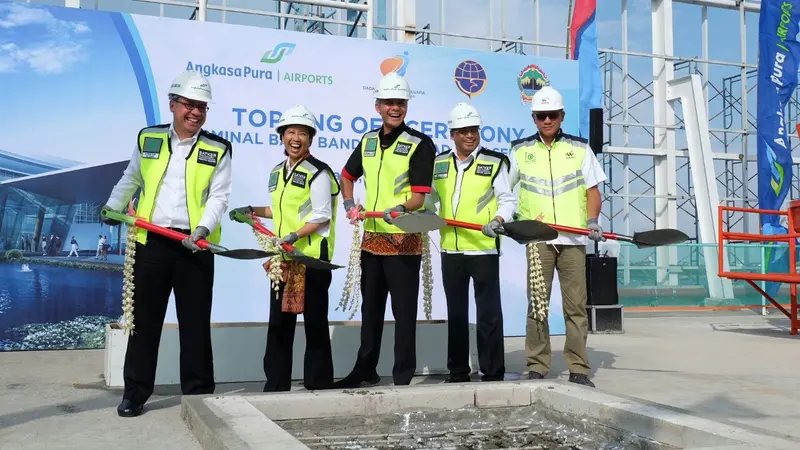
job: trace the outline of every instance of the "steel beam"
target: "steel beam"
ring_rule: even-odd
[[[677,190],[675,153],[671,150],[675,149],[675,132],[673,128],[676,120],[673,106],[667,99],[667,83],[674,78],[673,64],[664,58],[653,58],[653,87],[654,121],[656,125],[665,125],[666,128],[654,128],[654,148],[667,154],[654,158],[655,172],[655,228],[677,228],[677,202],[668,198],[675,196]],[[654,54],[673,55],[673,45],[672,0],[652,0],[652,37]],[[657,273],[657,285],[678,285],[677,274],[669,273],[667,267],[677,264],[677,247],[659,247],[656,252],[657,263],[660,268]]]

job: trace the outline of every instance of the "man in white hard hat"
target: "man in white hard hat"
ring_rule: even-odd
[[[564,133],[560,128],[565,115],[562,95],[554,88],[545,85],[532,98],[531,112],[539,133],[511,142],[511,187],[519,183],[518,198],[518,218],[592,230],[587,237],[594,241],[604,240],[598,218],[601,208],[601,195],[597,186],[607,180],[602,167],[585,139]],[[586,236],[561,233],[554,241],[536,244],[539,251],[548,302],[550,297],[554,270],[558,270],[566,329],[564,357],[570,372],[569,382],[595,387],[588,377],[590,367],[585,348],[588,330],[585,256],[587,243]],[[528,379],[542,379],[551,367],[551,350],[548,322],[537,318],[529,303],[526,334],[526,350]]]
[[[410,212],[423,207],[425,197],[430,191],[435,145],[430,137],[407,126],[405,119],[411,92],[407,81],[395,72],[381,78],[376,94],[375,107],[383,122],[382,126],[365,134],[345,165],[341,175],[343,202],[349,220],[358,220],[359,210],[384,211],[384,219],[365,219],[361,250],[362,290],[362,312],[361,344],[354,368],[348,376],[334,384],[336,388],[358,387],[363,383],[374,384],[380,381],[376,369],[379,359],[387,296],[391,293],[395,330],[393,380],[395,385],[409,385],[416,369],[416,325],[424,235],[406,233],[392,223],[391,212]],[[355,204],[353,193],[354,182],[364,175],[366,201],[363,207]]]
[[[442,280],[447,302],[448,326],[448,364],[449,376],[445,382],[470,382],[469,349],[469,285],[472,278],[475,294],[477,329],[477,347],[482,381],[502,381],[505,373],[504,354],[504,340],[499,271],[500,239],[503,223],[511,219],[516,207],[516,198],[509,185],[509,160],[505,155],[480,146],[481,117],[476,108],[462,101],[450,111],[448,125],[455,149],[441,153],[435,158],[432,190],[426,201],[426,208],[435,211],[438,202],[440,217],[464,222],[484,224],[482,232],[448,226],[440,228],[441,266]]]
[[[284,111],[277,125],[277,131],[281,138],[287,158],[271,170],[268,183],[272,206],[245,206],[230,211],[230,219],[235,220],[235,211],[273,220],[275,233],[282,237],[280,243],[288,243],[307,256],[330,262],[334,253],[336,208],[339,185],[333,172],[327,164],[311,155],[310,148],[317,131],[315,116],[305,106],[299,105]],[[311,268],[283,256],[281,273],[283,279],[278,290],[270,289],[271,297],[267,341],[264,359],[264,371],[267,379],[263,392],[289,391],[291,387],[294,336],[298,314],[303,314],[306,343],[304,363],[304,387],[309,390],[329,389],[333,382],[333,366],[328,322],[329,296],[328,292],[332,279],[332,271]],[[267,262],[264,268],[269,271],[271,263]]]
[[[189,236],[182,242],[173,240],[140,228],[137,232],[134,273],[134,332],[129,336],[124,366],[125,387],[122,401],[117,409],[119,416],[130,417],[139,415],[153,391],[160,338],[170,294],[174,289],[177,316],[180,334],[180,354],[181,388],[184,395],[214,393],[215,387],[212,346],[210,330],[214,273],[214,255],[197,246],[196,241],[202,238],[219,244],[221,236],[220,220],[226,211],[231,188],[231,169],[232,147],[230,142],[203,129],[212,95],[210,82],[198,72],[187,71],[175,78],[169,90],[169,106],[172,116],[172,123],[145,127],[139,131],[133,157],[103,208],[118,211],[126,210],[132,196],[139,191],[136,215],[154,224],[181,232]],[[113,226],[119,223],[103,217],[103,222]]]

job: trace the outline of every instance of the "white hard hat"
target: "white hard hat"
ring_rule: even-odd
[[[281,115],[276,128],[279,134],[283,134],[283,129],[290,125],[304,125],[312,129],[312,137],[316,134],[317,130],[316,122],[314,114],[304,106],[300,105],[296,105],[288,109]]]
[[[410,88],[405,78],[394,72],[391,72],[383,77],[379,82],[375,97],[377,99],[399,99],[410,100]]]
[[[451,110],[447,124],[450,129],[456,129],[477,126],[481,126],[481,118],[477,109],[468,103],[464,102],[460,102]]]
[[[544,86],[533,96],[531,104],[531,111],[535,112],[540,111],[556,111],[564,109],[563,101],[563,97],[557,90],[550,86]]]
[[[175,78],[172,83],[169,92],[170,95],[177,95],[189,99],[208,103],[212,103],[212,95],[211,86],[207,78],[198,72],[189,70],[182,73]]]

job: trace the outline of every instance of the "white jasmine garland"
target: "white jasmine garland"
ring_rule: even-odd
[[[352,309],[349,319],[352,320],[358,309],[360,301],[360,292],[361,270],[360,262],[361,250],[361,222],[357,221],[353,228],[353,235],[345,283],[339,305],[336,310],[346,311],[349,304]]]
[[[280,253],[279,253],[269,258],[271,264],[267,274],[269,279],[271,280],[271,287],[277,293],[280,289],[280,284],[282,277],[282,258]],[[263,250],[270,252],[279,252],[280,250],[277,243],[280,240],[276,237],[270,237],[253,228],[253,231],[259,244]]]
[[[422,275],[423,281],[423,305],[426,319],[431,321],[432,307],[433,272],[432,267],[430,245],[429,237],[427,233],[422,233],[421,237],[423,241],[422,267],[423,271]]]
[[[123,269],[123,300],[122,304],[123,314],[123,329],[126,336],[128,336],[133,332],[135,327],[134,322],[134,267],[136,247],[137,227],[129,225],[127,227],[125,257]]]
[[[526,252],[528,264],[529,298],[535,319],[543,322],[547,320],[549,309],[549,299],[546,295],[546,287],[538,247],[536,243],[528,243],[526,246]]]

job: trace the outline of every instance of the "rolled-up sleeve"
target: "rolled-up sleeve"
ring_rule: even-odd
[[[223,155],[209,183],[209,196],[205,206],[204,212],[199,222],[199,226],[203,226],[212,231],[216,228],[228,207],[229,198],[231,193],[232,177],[232,158],[231,151],[226,151],[225,155]]]

